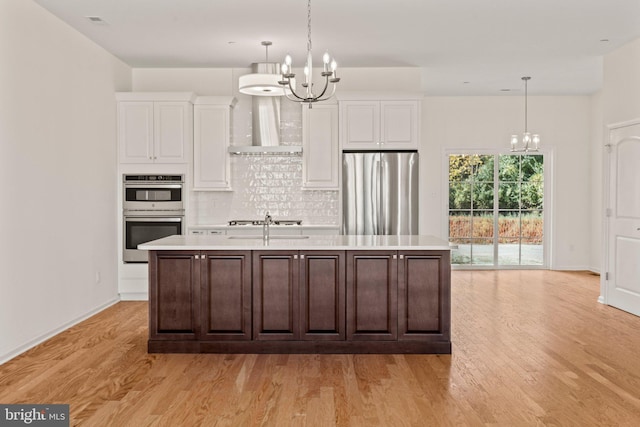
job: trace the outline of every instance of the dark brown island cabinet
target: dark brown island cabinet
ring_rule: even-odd
[[[151,250],[149,256],[149,282],[150,314],[148,351],[158,353],[431,353],[451,354],[450,325],[450,252],[446,250],[214,250]]]

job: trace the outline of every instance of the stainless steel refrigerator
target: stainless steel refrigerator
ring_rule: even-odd
[[[343,213],[342,233],[360,235],[397,235],[418,234],[418,196],[419,170],[418,153],[414,151],[345,152],[343,154],[343,173],[342,177]]]

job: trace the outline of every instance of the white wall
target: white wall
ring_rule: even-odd
[[[2,185],[0,214],[0,363],[73,323],[117,300],[116,237],[116,124],[114,91],[131,89],[131,69],[33,2],[22,0],[1,0],[0,5],[0,143],[0,181]]]
[[[589,268],[589,252],[591,218],[590,161],[590,96],[553,96],[535,97],[529,96],[529,130],[541,134],[543,151],[553,159],[553,177],[552,188],[546,183],[545,191],[551,191],[552,199],[551,213],[554,228],[551,234],[551,251],[550,268],[576,270]],[[524,109],[522,96],[497,96],[493,97],[428,97],[424,99],[423,106],[421,161],[421,232],[446,238],[446,214],[444,156],[446,150],[501,150],[507,153],[509,146],[509,138],[512,133],[522,133],[524,125]]]
[[[603,104],[604,125],[629,121],[640,118],[640,72],[640,38],[611,53],[604,58]]]
[[[555,179],[553,183],[553,233],[551,267],[559,269],[589,269],[591,265],[590,230],[592,226],[591,167],[592,126],[593,114],[590,97],[529,97],[529,127],[542,135],[544,149],[553,155],[555,162]],[[445,149],[484,149],[507,150],[510,134],[523,131],[523,96],[496,96],[492,97],[426,97],[423,102],[421,161],[421,232],[446,237],[446,216],[443,193],[446,189],[442,169]],[[234,95],[239,101],[234,111],[234,138],[245,137],[250,108],[249,97],[237,93],[237,78],[250,69],[217,70],[209,69],[133,69],[133,90],[152,91],[172,90],[191,91],[204,95]],[[338,91],[420,91],[422,77],[418,68],[350,68],[340,70],[341,80]]]
[[[602,259],[603,253],[602,249],[603,215],[603,171],[604,137],[605,139],[604,127],[602,91],[600,91],[591,96],[591,117],[590,121],[591,129],[591,145],[590,154],[591,158],[590,173],[591,202],[590,249],[589,270],[600,273],[602,268]]]

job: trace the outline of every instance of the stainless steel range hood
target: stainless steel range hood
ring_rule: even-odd
[[[281,97],[284,93],[283,89],[277,82],[280,78],[280,63],[253,63],[252,68],[252,73],[240,77],[239,84],[239,92],[252,95],[252,146],[232,146],[227,150],[233,154],[246,154],[261,155],[265,154],[278,155],[288,155],[301,153],[302,146],[281,146],[280,141],[280,107]]]

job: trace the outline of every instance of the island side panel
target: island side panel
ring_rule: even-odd
[[[397,340],[397,251],[370,250],[372,251],[347,251],[347,339],[355,341],[360,340]]]
[[[302,251],[300,255],[300,311],[302,334],[301,339],[306,340],[345,340],[346,335],[345,314],[345,251]]]
[[[253,251],[253,340],[296,340],[300,338],[299,312],[299,272],[298,251]]]
[[[251,271],[251,251],[204,251],[201,263],[201,340],[251,340],[251,312],[252,308]]]
[[[198,302],[200,297],[198,283],[199,268],[193,252],[185,251],[151,251],[149,255],[149,290],[150,300],[149,313],[150,319],[149,328],[150,340],[195,340],[198,334],[199,318],[199,311]]]
[[[399,253],[398,282],[398,296],[399,340],[450,341],[450,257],[448,251],[410,251]]]

